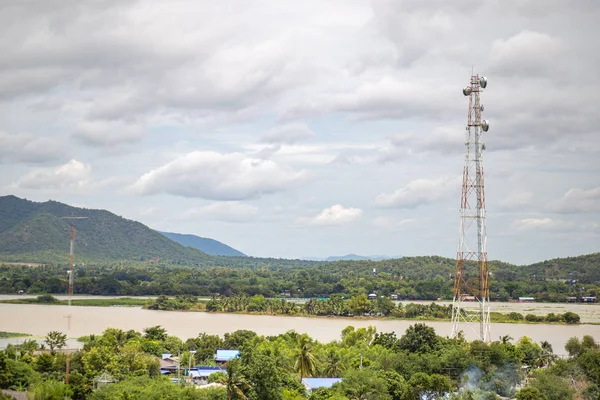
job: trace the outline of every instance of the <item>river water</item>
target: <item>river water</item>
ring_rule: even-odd
[[[416,321],[342,318],[317,318],[194,312],[182,312],[146,310],[136,307],[75,307],[47,305],[0,304],[0,331],[29,333],[37,337],[44,337],[49,331],[56,330],[67,333],[70,338],[76,338],[84,335],[99,334],[109,326],[126,330],[132,329],[140,331],[149,326],[161,325],[170,334],[184,339],[197,336],[201,332],[219,335],[241,329],[252,330],[261,335],[276,335],[292,330],[302,333],[306,333],[322,342],[326,342],[339,339],[342,329],[349,325],[356,327],[375,326],[379,332],[395,332],[399,336]],[[497,340],[500,336],[509,335],[516,339],[527,335],[537,342],[545,340],[551,343],[556,354],[565,354],[564,345],[571,336],[591,335],[600,341],[600,325],[579,325],[575,326],[534,324],[492,324],[492,339]],[[433,327],[440,336],[450,335],[451,327],[450,322],[423,322]],[[2,339],[0,343],[0,347],[5,347],[7,343],[16,343],[15,339]],[[464,335],[469,339],[476,339],[476,333],[467,330]],[[67,317],[71,314],[71,330],[67,329]]]

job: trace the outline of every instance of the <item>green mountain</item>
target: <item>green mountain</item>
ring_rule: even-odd
[[[171,240],[159,233],[138,222],[126,219],[107,211],[72,207],[62,203],[51,201],[40,203],[30,201],[13,196],[2,196],[0,200],[0,259],[8,261],[41,262],[64,262],[69,250],[70,225],[73,221],[76,230],[75,249],[77,261],[146,260],[160,260],[178,264],[184,263],[190,265],[205,265],[212,264],[212,257],[196,249],[184,246]],[[84,219],[68,219],[64,217],[87,217]]]
[[[164,232],[158,232],[172,240],[186,247],[192,247],[211,255],[244,257],[245,254],[223,243],[213,239],[200,237],[195,235]]]

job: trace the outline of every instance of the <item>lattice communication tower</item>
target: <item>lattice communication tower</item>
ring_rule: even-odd
[[[480,340],[488,342],[490,338],[489,272],[488,265],[483,162],[482,152],[486,149],[483,139],[483,132],[487,132],[489,128],[489,122],[480,118],[484,108],[480,101],[480,94],[487,85],[487,78],[472,74],[469,85],[463,89],[463,93],[469,100],[468,121],[465,140],[466,153],[463,171],[459,234],[454,283],[452,315],[452,337],[456,337],[460,332],[469,329],[473,330]]]

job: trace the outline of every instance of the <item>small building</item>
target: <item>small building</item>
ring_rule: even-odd
[[[465,301],[467,302],[472,301],[476,301],[476,297],[472,295],[462,294],[460,298],[461,301]]]
[[[519,303],[531,303],[535,302],[535,298],[533,297],[519,297]]]
[[[279,294],[281,295],[279,296],[287,297],[291,297],[291,290],[285,290]]]
[[[368,299],[371,300],[375,300],[377,299],[377,295],[374,293],[372,293],[368,295]]]
[[[331,388],[334,384],[342,381],[342,378],[303,378],[302,383],[306,390],[307,394],[311,394],[314,391],[320,388]]]
[[[215,373],[222,372],[226,372],[226,368],[222,366],[198,366],[187,371],[186,370],[186,375],[190,378],[193,384],[199,385],[203,385],[207,384],[208,377]]]
[[[173,356],[170,354],[162,354],[161,360],[160,361],[160,365],[161,369],[172,367],[174,368],[178,366],[179,364],[179,357],[175,356]]]
[[[572,303],[578,302],[577,301],[577,297],[568,297],[567,300],[567,302]]]
[[[587,296],[582,298],[582,302],[589,303],[593,302],[593,303],[597,302],[597,298],[594,296]]]
[[[232,350],[218,349],[215,355],[215,360],[218,364],[223,365],[232,360],[233,359],[238,358],[240,354],[240,350]]]
[[[390,298],[392,299],[390,300],[398,300],[398,295],[396,294],[391,294]]]

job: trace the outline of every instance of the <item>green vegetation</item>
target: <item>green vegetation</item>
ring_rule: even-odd
[[[600,377],[600,345],[590,336],[570,339],[566,347],[570,356],[562,359],[556,356],[548,342],[536,343],[524,336],[513,344],[508,336],[492,343],[477,341],[468,342],[461,336],[451,339],[438,336],[432,328],[417,322],[398,338],[395,333],[379,333],[372,327],[356,329],[350,325],[342,331],[340,339],[329,343],[321,343],[304,334],[291,331],[281,335],[265,337],[244,329],[222,336],[202,334],[184,341],[168,334],[161,326],[148,327],[143,333],[109,328],[101,335],[92,335],[82,338],[83,348],[71,354],[69,384],[65,384],[65,354],[60,352],[43,352],[36,354],[30,349],[17,349],[12,346],[0,352],[0,387],[34,392],[37,399],[158,399],[221,400],[229,399],[278,400],[383,400],[450,399],[455,400],[513,398],[524,400],[540,399],[557,400],[596,399],[599,393]],[[181,354],[181,365],[214,365],[213,356],[217,349],[239,349],[240,357],[227,363],[225,371],[210,375],[209,382],[217,383],[217,387],[196,389],[187,378],[176,384],[170,380],[178,374],[167,377],[160,376],[159,358],[162,353]],[[308,394],[301,382],[301,377],[335,377],[343,379],[330,389],[322,388]],[[53,331],[48,337],[61,338],[63,334]]]
[[[235,260],[241,268],[235,267],[215,266],[203,268],[129,261],[109,263],[87,263],[74,269],[74,294],[142,296],[166,294],[170,296],[184,294],[208,297],[217,294],[229,297],[243,294],[250,296],[258,294],[268,298],[277,297],[284,292],[294,297],[312,298],[331,297],[336,294],[348,298],[363,294],[374,293],[385,296],[396,294],[401,300],[448,300],[452,298],[454,260],[438,257],[408,257],[377,262],[365,261],[342,261],[323,264],[304,264],[300,261],[257,259],[245,257],[219,257],[220,261]],[[492,263],[493,278],[490,290],[492,300],[506,301],[515,300],[523,296],[533,296],[538,301],[566,301],[568,297],[597,296],[600,291],[599,283],[579,281],[571,285],[561,281],[549,281],[527,276],[521,272],[510,275],[509,270],[521,270],[527,267],[502,266]],[[0,293],[66,293],[68,286],[66,271],[68,258],[64,257],[66,263],[35,266],[0,264]],[[596,255],[596,269],[600,271],[600,255]],[[377,267],[377,275],[372,274],[373,267]]]
[[[10,332],[0,331],[0,339],[11,338],[20,337],[24,337],[31,336],[30,334],[24,333]]]
[[[104,299],[100,298],[88,299],[79,299],[75,298],[71,300],[73,306],[123,306],[138,307],[146,305],[149,301],[147,299],[137,298],[108,298]],[[69,300],[60,300],[50,295],[43,295],[36,298],[25,298],[5,300],[0,300],[0,303],[15,304],[39,304],[62,305],[67,305]]]

